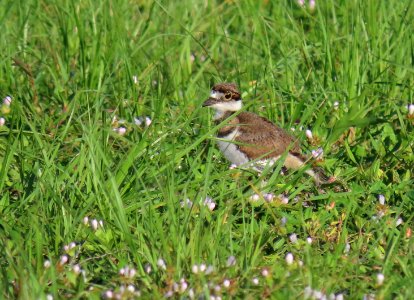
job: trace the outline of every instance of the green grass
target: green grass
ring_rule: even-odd
[[[12,96],[12,105],[0,108],[6,124],[0,128],[0,298],[43,299],[48,295],[55,299],[74,298],[100,299],[108,289],[117,293],[128,284],[134,285],[144,299],[157,299],[169,294],[175,298],[198,297],[295,299],[304,297],[309,288],[327,294],[342,294],[345,299],[361,299],[370,295],[378,299],[408,299],[414,292],[414,240],[412,236],[414,205],[413,117],[408,115],[407,105],[414,102],[414,6],[411,0],[377,1],[316,1],[315,10],[297,5],[295,1],[123,1],[119,0],[89,1],[66,0],[56,1],[4,1],[0,10],[0,97]],[[246,109],[267,117],[288,130],[293,127],[306,152],[323,147],[325,160],[320,164],[346,187],[333,185],[318,190],[309,178],[298,172],[282,176],[269,172],[261,177],[242,170],[229,170],[229,165],[214,144],[215,127],[210,120],[212,112],[200,107],[213,84],[222,81],[238,82],[242,90]],[[251,194],[260,191],[288,195],[289,204],[250,201]],[[152,118],[151,126],[134,125],[134,116]],[[137,270],[132,279],[118,273],[125,265]],[[200,263],[214,268],[210,274],[192,272]],[[189,285],[185,291],[174,292],[174,286],[183,277]],[[202,202],[209,195],[217,205],[212,212]],[[308,142],[302,129],[311,128],[315,138]],[[181,207],[180,202],[188,198],[194,203],[192,208]],[[93,230],[92,219],[103,220],[103,227]],[[293,254],[294,262],[290,265],[284,260],[288,252]],[[125,136],[115,132],[121,125],[127,129]],[[299,240],[293,244],[288,237],[295,232]],[[227,266],[229,256],[235,256],[235,265]],[[379,205],[378,195],[385,195],[385,205]],[[77,243],[74,249],[64,250],[71,241]],[[377,283],[377,274],[386,276],[382,284]],[[67,254],[69,261],[63,265],[58,262]],[[229,288],[222,285],[225,279],[231,280]],[[161,257],[167,268],[156,264]],[[264,268],[271,274],[266,277],[261,274]],[[125,292],[123,299],[136,297]],[[404,223],[395,226],[399,217]]]

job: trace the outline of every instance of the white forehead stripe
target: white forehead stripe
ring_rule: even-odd
[[[216,91],[212,90],[210,96],[212,98],[218,99],[224,96],[224,93],[223,93]]]

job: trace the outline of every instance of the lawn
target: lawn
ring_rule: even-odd
[[[247,1],[42,0],[4,0],[0,9],[0,192],[0,299],[158,299],[162,298],[203,299],[410,299],[414,293],[414,178],[414,72],[414,2],[410,0],[372,1],[345,0],[307,1]],[[231,168],[215,144],[217,127],[212,121],[213,111],[201,107],[213,84],[220,82],[237,82],[242,92],[245,109],[268,118],[301,140],[304,154],[323,149],[323,157],[317,163],[338,180],[334,185],[316,186],[303,170],[281,175],[282,162],[260,175],[247,170]]]

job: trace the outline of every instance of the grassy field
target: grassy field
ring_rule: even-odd
[[[295,1],[198,1],[46,0],[4,1],[0,9],[0,96],[2,100],[0,118],[0,298],[39,299],[161,298],[206,299],[410,299],[414,293],[414,239],[412,235],[414,206],[414,118],[407,106],[414,102],[414,2],[410,0],[376,1],[305,1],[304,6]],[[301,139],[305,154],[322,147],[325,159],[318,163],[331,175],[336,176],[340,183],[318,188],[302,171],[279,175],[281,164],[260,176],[244,170],[231,169],[215,145],[212,111],[201,106],[213,84],[224,81],[237,82],[242,90],[245,108],[268,118]],[[312,139],[305,136],[305,129],[312,130]]]

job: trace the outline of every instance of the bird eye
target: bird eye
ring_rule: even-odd
[[[226,93],[225,95],[225,99],[229,100],[230,98],[231,100],[232,94],[230,93]]]

